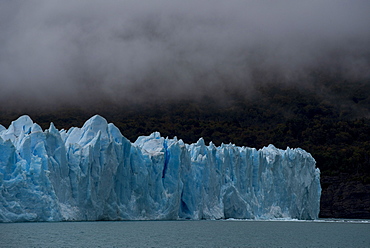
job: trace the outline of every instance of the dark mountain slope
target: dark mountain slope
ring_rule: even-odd
[[[206,96],[202,99],[171,101],[163,99],[140,105],[114,104],[107,101],[86,107],[66,107],[55,109],[40,109],[36,111],[31,108],[0,109],[0,123],[7,126],[22,114],[27,114],[44,128],[48,128],[50,122],[54,122],[58,129],[80,126],[94,114],[100,114],[120,128],[123,135],[132,141],[141,135],[148,135],[154,131],[159,131],[164,136],[176,136],[188,143],[195,142],[202,136],[206,142],[212,141],[217,145],[230,142],[238,145],[260,148],[271,143],[280,148],[293,147],[300,147],[311,153],[316,160],[321,172],[322,193],[321,208],[321,217],[362,218],[370,218],[370,81],[349,82],[341,79],[316,76],[316,80],[312,85],[274,83],[255,86],[252,94],[235,90],[226,92],[221,100]]]

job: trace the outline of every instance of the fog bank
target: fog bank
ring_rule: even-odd
[[[0,96],[2,103],[13,102],[28,104],[63,104],[67,103],[79,105],[106,99],[115,102],[138,102],[151,100],[224,95],[224,91],[237,90],[249,95],[258,80],[280,80],[290,84],[309,83],[312,71],[318,69],[342,74],[350,80],[358,80],[370,77],[370,33],[368,25],[370,21],[370,1],[350,1],[243,1],[233,0],[229,1],[209,0],[172,1],[166,0],[142,1],[85,0],[73,1],[41,0],[19,1],[2,0],[0,4]]]

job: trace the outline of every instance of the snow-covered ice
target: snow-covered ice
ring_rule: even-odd
[[[188,145],[176,138],[171,139],[162,137],[157,131],[148,136],[141,136],[133,144],[122,135],[118,128],[97,115],[88,120],[81,128],[72,128],[68,130],[57,130],[53,123],[45,132],[27,116],[21,116],[7,128],[0,126],[0,222],[36,221],[89,220],[151,220],[196,219],[276,219],[281,218],[304,219],[318,219],[321,190],[319,169],[315,167],[315,161],[310,154],[299,148],[282,150],[270,145],[259,150],[253,148],[222,144],[218,147],[211,143],[207,146],[202,138],[196,143]]]

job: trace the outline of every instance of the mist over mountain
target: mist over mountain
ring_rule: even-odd
[[[0,96],[2,105],[21,107],[28,106],[61,106],[65,105],[84,106],[101,101],[120,103],[149,103],[163,99],[200,99],[205,96],[220,99],[231,91],[243,92],[246,96],[254,96],[255,88],[264,83],[280,82],[301,87],[312,87],[312,74],[319,70],[331,75],[339,74],[344,80],[355,81],[369,79],[370,51],[370,33],[368,28],[370,3],[366,1],[289,1],[209,1],[173,1],[165,0],[145,1],[99,1],[95,0],[69,1],[1,1],[0,6]]]
[[[365,0],[347,1],[249,1],[233,0],[229,1],[209,0],[171,1],[167,0],[139,1],[88,0],[72,1],[43,0],[35,1],[2,0],[0,6],[0,124],[7,126],[22,114],[28,114],[45,129],[52,121],[59,129],[80,126],[93,115],[100,114],[116,125],[126,137],[133,141],[140,135],[148,135],[154,131],[160,131],[163,136],[177,136],[190,144],[202,137],[217,144],[228,143],[260,148],[271,143],[280,148],[301,147],[313,155],[321,172],[323,190],[321,212],[323,217],[343,217],[370,218],[370,154],[370,39],[370,2]]]

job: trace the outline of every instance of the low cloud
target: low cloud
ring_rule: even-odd
[[[224,91],[238,89],[247,93],[253,90],[254,83],[263,77],[272,78],[276,76],[289,83],[296,83],[316,68],[339,71],[346,77],[353,79],[369,78],[370,59],[369,1],[274,1],[249,1],[233,0],[229,1],[207,0],[173,1],[165,0],[143,1],[84,0],[76,1],[39,0],[21,1],[2,0],[0,4],[0,97],[3,102],[12,101],[34,104],[81,104],[108,99],[113,102],[128,101],[137,102],[163,98],[172,99],[210,95],[221,96]]]

